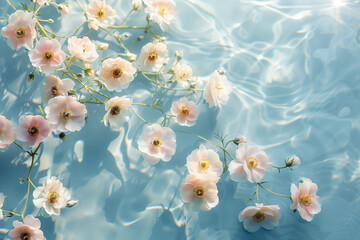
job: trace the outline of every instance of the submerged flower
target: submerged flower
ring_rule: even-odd
[[[8,148],[9,145],[14,142],[16,138],[16,134],[11,125],[11,122],[5,117],[1,115],[0,116],[0,149],[3,149]]]
[[[92,0],[87,7],[87,11],[90,18],[93,18],[97,20],[101,26],[107,26],[112,24],[116,15],[116,13],[113,8],[109,5],[107,5],[105,0]]]
[[[82,38],[78,38],[74,36],[68,39],[68,49],[71,54],[81,60],[88,62],[94,62],[99,56],[96,51],[96,47],[94,43],[92,43],[90,39],[86,36]]]
[[[172,0],[144,0],[144,3],[148,6],[143,10],[150,15],[150,20],[152,20],[159,24],[160,27],[163,31],[166,30],[167,26],[171,24],[171,23],[175,21],[176,13],[176,9],[175,2]]]
[[[89,18],[88,21],[88,25],[89,29],[94,29],[96,31],[98,30],[100,22],[95,18]]]
[[[39,115],[33,116],[30,115],[26,116],[21,116],[19,119],[19,125],[16,130],[17,138],[27,144],[31,147],[41,142],[45,141],[48,137],[50,133],[50,126],[49,122]]]
[[[166,44],[162,43],[149,43],[142,47],[141,52],[139,56],[138,61],[139,64],[143,70],[148,71],[154,72],[159,71],[166,62],[168,59],[168,52]]]
[[[177,116],[176,117],[176,122],[183,126],[193,126],[196,122],[196,121],[198,114],[196,103],[192,101],[189,101],[185,98],[181,98],[179,101],[173,102],[171,109],[172,114]]]
[[[293,203],[289,208],[293,210],[298,209],[300,216],[304,219],[308,221],[312,221],[314,215],[321,211],[321,204],[320,197],[316,195],[317,189],[318,189],[317,185],[307,178],[302,178],[299,185],[299,190],[294,183],[291,186],[291,198]]]
[[[244,228],[249,232],[254,232],[258,230],[262,227],[268,230],[270,230],[278,226],[280,217],[279,209],[280,209],[278,205],[271,205],[263,206],[263,204],[260,204],[256,203],[256,206],[250,206],[245,208],[239,215],[239,221],[244,223],[243,224]]]
[[[158,124],[153,124],[144,127],[143,131],[137,142],[139,149],[143,154],[145,160],[152,164],[156,164],[160,159],[164,161],[170,161],[175,152],[176,148],[176,143],[175,134],[171,128],[166,127],[162,127]]]
[[[4,219],[3,218],[3,214],[2,209],[5,197],[3,193],[0,193],[0,220]]]
[[[287,159],[285,163],[287,167],[292,167],[298,165],[300,165],[301,161],[300,161],[299,157],[295,156],[297,155],[292,155],[294,156],[291,156]]]
[[[52,129],[57,133],[59,132],[74,131],[79,131],[85,124],[85,115],[87,112],[85,105],[78,102],[72,97],[68,96],[57,96],[57,97],[50,99],[47,107],[45,107],[46,116],[51,125]]]
[[[212,106],[220,107],[226,104],[229,99],[229,97],[232,88],[225,75],[220,75],[218,71],[215,71],[211,77],[210,78],[207,84],[204,89],[204,98],[209,105],[209,107],[214,107]]]
[[[36,25],[36,19],[33,18],[33,14],[26,11],[18,10],[12,14],[11,14],[8,20],[8,25],[2,28],[2,34],[7,40],[8,45],[13,49],[17,50],[23,46],[30,50],[33,46],[33,42],[36,36],[35,23]]]
[[[265,172],[270,165],[268,158],[264,151],[260,150],[255,146],[249,146],[244,143],[241,143],[236,151],[236,159],[230,162],[229,166],[230,178],[234,181],[239,182],[246,179],[251,182],[259,182],[263,177]]]
[[[123,89],[128,87],[130,83],[134,78],[134,74],[136,73],[136,70],[130,62],[119,57],[118,58],[112,59],[106,59],[102,64],[102,68],[100,72],[100,80],[104,83],[108,90],[112,91],[114,90],[119,92]]]
[[[200,209],[205,211],[209,210],[217,205],[219,201],[217,188],[216,184],[212,179],[205,176],[193,174],[190,174],[186,177],[184,185],[180,188],[181,197],[183,202],[191,202],[197,199],[198,203]]]
[[[71,196],[70,192],[67,188],[63,187],[63,183],[54,176],[49,179],[47,179],[45,183],[41,187],[37,187],[33,192],[33,202],[36,207],[39,208],[43,207],[49,215],[60,215],[60,209],[67,207],[67,202],[70,200]]]
[[[174,72],[173,80],[177,81],[180,86],[184,87],[188,87],[189,85],[189,81],[192,77],[193,71],[192,73],[192,69],[189,65],[182,63],[177,63],[173,70]]]
[[[30,50],[29,57],[31,62],[34,67],[40,67],[41,71],[46,74],[49,74],[55,71],[57,67],[61,65],[65,59],[66,55],[61,49],[61,44],[55,39],[50,40],[46,37],[42,37],[36,44],[35,48]]]
[[[117,128],[121,127],[124,121],[128,121],[129,117],[129,107],[130,107],[132,103],[131,99],[124,96],[121,97],[114,97],[107,101],[105,105],[105,110],[108,112],[104,115],[103,122],[104,120],[104,125],[107,126],[109,122],[110,123],[110,127]]]
[[[24,219],[23,223],[17,220],[13,221],[14,230],[13,228],[8,234],[11,238],[13,240],[42,240],[44,239],[43,234],[44,233],[40,230],[41,224],[40,220],[31,215],[27,215]]]
[[[75,83],[70,79],[69,78],[61,80],[58,76],[50,75],[45,78],[43,89],[43,97],[45,101],[47,101],[54,97],[67,95],[69,90],[73,89],[75,85]]]

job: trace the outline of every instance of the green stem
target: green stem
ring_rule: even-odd
[[[3,212],[9,213],[16,216],[20,216],[21,218],[21,215],[13,211],[10,211],[2,209]]]
[[[263,186],[262,185],[261,183],[257,183],[258,187],[259,186],[266,191],[274,195],[276,195],[281,197],[290,198],[288,199],[292,200],[291,196],[287,195],[279,194],[271,191]]]
[[[147,106],[155,109],[159,111],[165,115],[165,116],[174,117],[175,117],[175,115],[169,114],[165,112],[161,109],[151,105],[142,103],[132,103],[132,105],[134,105]]]
[[[280,173],[280,169],[283,169],[289,167],[287,166],[280,167],[272,165],[274,166],[271,167],[278,169],[279,174]]]
[[[15,142],[17,141],[12,142],[24,151],[27,152],[22,146],[17,143]]]
[[[16,11],[17,10],[12,3],[8,0],[5,1]]]
[[[131,107],[130,108],[130,109],[140,120],[149,125],[151,125],[151,123],[150,123],[144,119]]]
[[[43,34],[45,36],[50,40],[51,39],[46,32],[43,27],[37,19],[36,24],[39,28]]]
[[[256,186],[256,195],[257,203],[259,203],[258,189],[259,185],[258,183]]]
[[[125,23],[125,21],[131,14],[134,10],[135,9],[131,9],[129,12],[123,19],[120,23],[119,25],[121,25],[124,21]]]

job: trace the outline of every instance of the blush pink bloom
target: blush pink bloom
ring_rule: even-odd
[[[142,47],[141,52],[138,58],[138,62],[142,70],[153,72],[155,72],[159,71],[168,60],[168,52],[166,44],[162,43],[149,43]]]
[[[89,18],[93,18],[97,20],[99,23],[99,25],[105,27],[112,24],[113,23],[116,16],[116,12],[114,10],[110,5],[106,4],[106,0],[92,0],[87,7],[87,11]]]
[[[46,116],[51,125],[52,129],[56,133],[64,132],[69,131],[79,131],[85,124],[85,116],[87,112],[85,105],[78,102],[73,97],[67,96],[57,96],[57,97],[50,99],[47,107],[45,107]]]
[[[152,164],[158,163],[160,159],[164,161],[170,161],[175,152],[176,148],[176,141],[175,134],[171,128],[166,127],[162,127],[158,124],[153,124],[144,127],[143,131],[137,142],[139,150],[142,152],[145,160]]]
[[[240,143],[236,152],[236,159],[230,162],[229,166],[230,178],[234,181],[239,182],[247,179],[248,181],[253,182],[259,182],[263,177],[266,171],[271,165],[265,152],[259,149],[255,146],[251,146],[244,143]]]
[[[64,14],[65,14],[65,15],[70,13],[70,11],[68,5],[62,3],[61,5],[60,3],[58,9],[59,13]]]
[[[8,25],[2,28],[2,34],[7,40],[8,45],[13,49],[17,50],[23,46],[30,50],[33,46],[33,42],[36,36],[35,23],[36,25],[36,19],[34,19],[32,13],[20,10],[18,10],[9,16]]]
[[[192,73],[192,68],[188,65],[184,63],[177,63],[173,70],[174,72],[173,80],[178,82],[179,85],[183,87],[188,87],[189,85],[189,81],[191,80],[193,72]]]
[[[132,100],[127,97],[124,96],[120,97],[114,97],[107,101],[105,105],[105,109],[107,112],[104,117],[103,120],[105,126],[106,126],[110,123],[111,128],[120,128],[122,125],[124,121],[128,121],[129,119],[129,108],[132,104]]]
[[[104,83],[108,90],[112,91],[114,90],[119,92],[123,89],[128,87],[131,81],[133,81],[136,70],[130,62],[119,57],[114,59],[106,59],[102,64],[102,68],[100,72],[100,80]]]
[[[220,75],[218,71],[215,71],[211,77],[210,78],[204,89],[204,98],[209,105],[209,107],[220,107],[228,102],[230,93],[231,93],[232,88],[225,75]]]
[[[89,18],[88,21],[88,25],[89,29],[92,29],[96,31],[98,30],[100,22],[95,18]]]
[[[37,3],[41,5],[43,5],[49,1],[47,0],[36,0]]]
[[[36,218],[31,215],[27,215],[24,219],[23,223],[17,220],[13,221],[14,230],[13,228],[8,234],[11,238],[13,240],[31,239],[32,240],[42,240],[44,239],[43,232],[40,230],[41,224],[40,220]]]
[[[172,0],[144,0],[144,3],[148,6],[143,10],[150,15],[150,19],[159,24],[160,28],[164,31],[167,29],[168,25],[169,25],[175,21],[176,15],[176,9],[175,2]]]
[[[10,144],[14,142],[16,138],[16,134],[11,125],[11,122],[5,117],[1,115],[0,116],[0,149],[4,149],[8,148]]]
[[[55,71],[57,67],[61,65],[65,59],[66,55],[61,49],[60,43],[55,39],[50,40],[46,37],[42,37],[36,44],[35,48],[29,51],[29,57],[31,62],[34,67],[40,67],[41,71],[46,74],[49,74]]]
[[[75,85],[75,83],[70,79],[69,78],[61,80],[58,76],[50,75],[45,78],[43,89],[43,98],[46,102],[47,101],[57,96],[63,96],[67,95],[69,90],[72,90]]]
[[[292,167],[298,165],[302,164],[301,163],[301,160],[296,155],[292,155],[294,156],[291,156],[287,159],[285,163],[287,167]]]
[[[192,101],[189,101],[185,98],[181,98],[179,101],[173,102],[171,109],[172,114],[176,116],[176,120],[175,121],[180,124],[178,125],[185,126],[191,126],[195,125],[198,115],[197,106],[196,108],[196,103]]]
[[[298,209],[299,213],[302,218],[308,221],[312,221],[314,215],[319,213],[321,210],[321,204],[320,197],[316,195],[318,189],[317,185],[307,178],[302,178],[299,185],[298,189],[295,184],[291,184],[291,198],[293,202],[289,209],[293,209],[291,210]]]
[[[96,51],[96,47],[94,43],[92,43],[90,39],[86,36],[82,38],[78,38],[74,36],[68,39],[68,49],[70,53],[71,54],[79,59],[84,61],[87,62],[94,62],[99,56]]]
[[[217,205],[219,201],[217,188],[216,184],[213,179],[209,178],[205,175],[188,174],[185,181],[180,190],[181,196],[183,202],[193,202],[194,200],[198,200],[198,205],[200,209],[205,211],[209,210]]]
[[[257,202],[255,206],[246,207],[239,215],[239,221],[244,223],[243,224],[244,228],[249,232],[255,232],[259,230],[261,226],[262,227],[268,230],[270,230],[278,226],[280,217],[279,209],[280,209],[278,205],[271,205],[263,206],[263,204],[258,204]]]
[[[33,116],[29,115],[27,116],[21,116],[19,119],[19,125],[16,130],[17,138],[25,143],[29,146],[31,147],[40,143],[41,142],[45,141],[48,137],[51,131],[50,130],[50,126],[49,122],[39,115]]]

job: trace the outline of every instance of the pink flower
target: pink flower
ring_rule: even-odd
[[[143,10],[150,15],[150,19],[154,21],[159,24],[160,27],[163,31],[166,30],[167,26],[171,24],[171,23],[175,21],[176,13],[176,9],[175,2],[171,0],[144,0],[144,3],[148,6]]]
[[[31,215],[27,215],[24,219],[24,223],[17,221],[18,220],[13,221],[13,223],[14,229],[13,229],[8,233],[12,240],[22,240],[26,239],[37,240],[42,240],[44,239],[43,234],[44,233],[40,230],[41,224],[40,220],[36,218]]]
[[[34,19],[32,13],[20,10],[18,10],[9,16],[8,25],[2,28],[2,34],[7,40],[8,45],[13,49],[17,50],[23,46],[30,50],[33,46],[33,42],[36,36],[35,23],[36,25],[36,19]]]
[[[19,119],[19,125],[16,130],[17,138],[25,143],[26,143],[31,147],[38,144],[39,143],[45,141],[48,137],[50,133],[50,126],[49,122],[39,115],[33,116],[30,115],[26,116],[21,116]]]
[[[173,70],[174,72],[173,80],[177,81],[180,86],[184,87],[188,87],[189,85],[189,81],[192,77],[193,71],[192,73],[192,69],[189,65],[182,63],[177,63]]]
[[[62,96],[67,95],[69,90],[73,89],[75,85],[75,83],[70,79],[69,78],[61,80],[58,76],[50,75],[45,78],[45,80],[43,88],[43,97],[45,101],[47,101],[57,96]]]
[[[82,38],[78,38],[74,36],[68,39],[68,49],[71,54],[81,60],[88,62],[94,62],[99,56],[96,51],[96,47],[94,43],[92,43],[90,39],[86,36]]]
[[[42,72],[46,74],[49,74],[53,72],[57,69],[57,67],[61,65],[65,59],[66,55],[61,49],[61,46],[59,42],[55,39],[50,40],[45,37],[42,37],[36,44],[35,48],[30,50],[29,55],[30,60],[33,66],[36,67],[40,67]]]
[[[68,96],[57,96],[57,97],[50,99],[47,107],[45,107],[46,116],[51,125],[52,128],[56,133],[70,131],[79,131],[85,124],[85,115],[87,112],[85,105],[78,102],[72,97]]]
[[[321,204],[320,197],[316,195],[317,189],[318,189],[317,185],[307,178],[302,178],[299,185],[299,190],[294,183],[291,186],[291,198],[293,202],[289,209],[295,210],[293,209],[298,209],[300,216],[304,219],[308,221],[312,221],[314,215],[321,211]]]
[[[301,163],[301,160],[296,155],[292,155],[294,156],[291,156],[287,159],[285,163],[287,167],[292,167],[298,165],[302,164]]]
[[[132,104],[132,100],[131,99],[124,96],[121,97],[114,97],[107,101],[105,105],[105,109],[107,112],[104,117],[103,120],[105,126],[107,126],[109,122],[112,128],[117,128],[121,127],[124,121],[128,121],[129,117],[129,108]]]
[[[123,89],[128,87],[130,83],[134,78],[134,74],[136,73],[136,69],[134,68],[130,62],[119,57],[118,58],[112,59],[106,59],[102,64],[102,68],[100,74],[100,80],[104,83],[108,90],[112,91],[114,90],[118,92],[119,92]]]
[[[168,59],[168,52],[166,44],[162,43],[149,43],[142,47],[141,52],[138,59],[138,62],[142,69],[146,71],[156,72],[160,70],[167,61]]]
[[[60,3],[58,9],[59,13],[65,14],[65,15],[70,13],[69,9],[67,5],[62,3],[61,5]]]
[[[105,0],[92,0],[88,6],[87,5],[87,10],[89,17],[89,18],[93,18],[97,20],[101,26],[105,27],[112,24],[114,22],[114,18],[116,15],[116,13],[111,6],[107,5]]]
[[[239,221],[244,223],[243,224],[244,228],[249,232],[254,232],[258,230],[262,227],[268,230],[270,230],[278,226],[280,217],[279,209],[280,209],[278,205],[271,205],[263,206],[263,204],[259,204],[257,202],[255,206],[246,207],[239,215]]]
[[[211,77],[210,78],[207,84],[204,89],[204,99],[209,103],[209,107],[214,107],[212,106],[220,107],[226,104],[229,99],[229,96],[231,92],[232,88],[227,79],[225,75],[220,75],[218,71],[215,71]]]
[[[196,103],[192,101],[189,101],[185,98],[181,98],[179,101],[173,102],[171,109],[172,114],[176,116],[176,120],[175,121],[180,124],[178,125],[185,126],[193,126],[196,122],[196,121],[198,114]]]
[[[16,138],[16,134],[14,130],[12,129],[11,122],[5,117],[1,115],[0,116],[0,149],[3,149],[8,148],[9,145],[14,142]]]
[[[49,1],[47,0],[36,0],[38,4],[43,5]]]
[[[200,209],[205,211],[209,210],[217,205],[219,201],[217,187],[215,182],[211,178],[207,178],[206,175],[189,174],[186,178],[184,184],[181,188],[180,191],[183,202],[192,202],[197,199],[198,201],[198,205]]]
[[[98,30],[100,22],[95,18],[89,18],[88,21],[88,25],[89,29],[94,29],[96,31]]]
[[[176,143],[175,134],[171,128],[166,127],[162,127],[158,124],[153,124],[144,127],[143,131],[137,142],[139,149],[143,154],[145,160],[152,164],[158,163],[160,159],[164,161],[170,161],[175,152],[176,148]]]
[[[258,149],[254,146],[249,146],[244,143],[241,143],[236,151],[236,159],[230,162],[229,166],[230,178],[234,181],[238,182],[242,181],[246,179],[251,182],[259,182],[263,177],[265,172],[270,165],[268,158],[264,151]]]

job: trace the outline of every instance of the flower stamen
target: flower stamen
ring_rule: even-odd
[[[96,12],[98,17],[99,18],[103,18],[105,16],[105,12],[104,9],[101,9]]]
[[[250,168],[256,168],[258,166],[258,162],[257,159],[254,158],[254,157],[250,157],[246,159],[247,166]]]
[[[15,28],[14,35],[18,38],[22,38],[24,37],[26,32],[24,28],[19,26]]]
[[[60,113],[60,117],[66,120],[67,120],[71,117],[71,113],[70,109],[67,108],[63,109]]]
[[[300,198],[300,203],[306,207],[308,207],[311,203],[311,197],[309,196],[304,196]]]
[[[162,145],[162,141],[160,137],[156,136],[152,138],[151,142],[152,146],[157,148],[161,146]]]
[[[23,232],[25,233],[21,233],[20,238],[20,240],[30,240],[31,238],[31,234],[27,232]]]
[[[112,115],[118,115],[119,114],[121,110],[119,106],[113,106],[115,107],[111,108],[110,113]]]
[[[168,6],[164,5],[160,5],[158,8],[158,13],[163,16],[167,15],[168,14],[168,10],[169,10]]]
[[[47,199],[49,203],[53,204],[57,202],[59,197],[57,192],[53,191],[51,191],[48,195]]]
[[[255,222],[259,223],[265,220],[265,218],[266,218],[264,213],[263,212],[259,210],[259,211],[256,212],[252,217]]]
[[[116,69],[111,72],[111,73],[114,79],[115,78],[120,78],[122,76],[123,72],[121,69]]]
[[[216,83],[215,88],[217,91],[218,95],[222,95],[224,93],[224,89],[221,84],[217,84]]]
[[[208,160],[206,159],[202,159],[198,161],[198,165],[200,169],[205,170],[207,170],[208,169],[210,165]]]
[[[54,53],[52,51],[48,50],[47,50],[43,52],[43,59],[46,61],[51,61],[54,57]]]
[[[154,52],[151,52],[148,56],[148,60],[153,62],[157,60],[158,58],[158,54]]]
[[[28,128],[28,132],[30,136],[35,137],[39,134],[39,127],[36,125],[32,125]]]
[[[205,193],[205,192],[204,188],[200,186],[201,187],[197,187],[193,189],[193,193],[196,198],[200,199],[204,197]]]
[[[180,111],[180,113],[184,116],[188,116],[190,112],[190,109],[188,107],[184,106],[183,106]]]
[[[51,89],[51,94],[55,97],[60,95],[59,88],[58,90],[57,86],[53,86]]]

